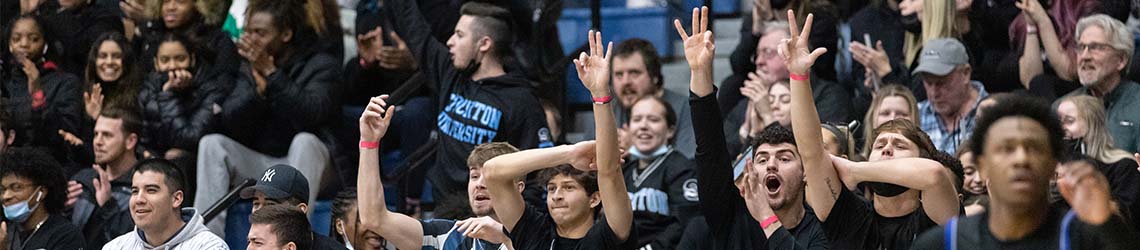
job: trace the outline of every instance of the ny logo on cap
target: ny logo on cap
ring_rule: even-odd
[[[268,169],[261,179],[261,181],[270,182],[272,182],[272,178],[273,178],[276,172],[275,169]]]

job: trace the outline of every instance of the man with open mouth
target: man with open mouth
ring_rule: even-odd
[[[686,53],[693,75],[690,87],[692,112],[698,151],[703,153],[697,155],[698,190],[701,197],[701,211],[705,217],[712,246],[700,246],[711,249],[828,249],[829,244],[820,223],[804,203],[804,173],[796,140],[790,131],[776,123],[765,128],[755,143],[753,153],[744,156],[743,162],[735,171],[728,167],[733,162],[725,145],[725,137],[722,130],[723,121],[716,98],[716,90],[711,77],[711,57],[692,59],[698,53],[713,53],[711,46],[702,46]],[[703,37],[711,37],[711,33],[702,32],[703,27],[693,27],[694,37],[682,37],[688,48],[689,42],[697,42]],[[702,13],[701,20],[707,18],[707,13]],[[678,30],[683,32],[678,23]],[[697,15],[694,9],[694,20]],[[737,179],[735,187],[733,179]]]

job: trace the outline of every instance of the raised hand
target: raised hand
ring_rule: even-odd
[[[377,58],[381,68],[397,70],[410,70],[415,69],[416,65],[413,54],[410,49],[397,33],[393,32],[389,32],[389,37],[397,44],[394,46],[383,46],[381,47]]]
[[[710,18],[708,12],[708,7],[701,7],[698,13],[698,8],[694,8],[692,12],[692,28],[691,26],[692,35],[687,34],[681,24],[680,19],[675,19],[674,25],[684,44],[685,57],[692,71],[705,70],[711,70],[711,65],[715,51],[714,38],[712,31],[708,31],[708,19]]]
[[[481,239],[496,244],[501,244],[509,241],[509,237],[502,232],[503,225],[497,221],[487,216],[471,218],[457,222],[456,224],[458,232],[463,232],[464,237]]]
[[[1027,25],[1035,26],[1039,23],[1044,23],[1049,22],[1049,18],[1043,6],[1039,2],[1038,0],[1020,0],[1015,2],[1015,6],[1019,9],[1021,9],[1026,18],[1025,19]]]
[[[88,116],[93,119],[96,119],[99,115],[101,113],[104,96],[102,93],[101,84],[96,83],[92,87],[91,92],[85,92],[83,96],[85,104],[85,108]]]
[[[389,95],[383,95],[371,98],[369,103],[359,120],[359,126],[362,141],[375,142],[379,142],[384,136],[388,129],[395,112],[395,106],[386,104]]]
[[[581,53],[578,58],[573,60],[580,80],[593,96],[608,96],[610,91],[609,83],[610,73],[609,63],[613,45],[611,41],[607,47],[602,47],[602,43],[601,32],[591,30],[588,32],[589,46],[589,53],[585,52]]]
[[[1083,222],[1095,225],[1100,225],[1107,221],[1115,211],[1115,207],[1112,203],[1106,178],[1095,169],[1090,163],[1083,161],[1077,161],[1065,164],[1057,183],[1059,190],[1064,198],[1076,213],[1078,218]]]
[[[809,51],[809,42],[813,21],[813,15],[809,13],[801,31],[796,21],[794,11],[789,9],[787,12],[791,38],[782,40],[777,52],[784,58],[786,66],[790,73],[801,75],[806,75],[810,73],[810,69],[817,58],[827,52],[826,48],[818,48]]]
[[[69,208],[73,207],[78,200],[80,196],[83,192],[82,185],[75,181],[68,181],[68,188],[67,199],[65,203],[65,207]]]
[[[111,197],[111,183],[110,185],[111,178],[110,174],[99,165],[95,164],[93,167],[99,177],[92,179],[93,186],[95,190],[95,196],[98,207],[102,207]]]
[[[573,145],[573,149],[571,153],[571,159],[569,163],[575,168],[584,171],[592,171],[597,169],[596,162],[596,148],[595,141],[583,141]]]

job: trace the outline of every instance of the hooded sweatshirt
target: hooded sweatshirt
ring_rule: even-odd
[[[181,211],[181,218],[186,224],[172,237],[163,244],[156,246],[151,245],[144,240],[145,234],[141,229],[137,228],[133,231],[118,237],[104,245],[103,249],[147,249],[176,250],[182,249],[193,250],[228,250],[229,248],[221,238],[210,232],[203,224],[203,219],[194,208],[183,208]]]
[[[435,166],[429,170],[428,176],[437,190],[463,190],[468,179],[467,158],[476,145],[491,142],[507,142],[520,149],[552,146],[551,137],[545,123],[545,115],[529,81],[512,71],[500,76],[473,80],[470,73],[454,68],[449,50],[444,44],[432,38],[427,31],[430,27],[414,1],[387,1],[384,7],[388,15],[395,18],[394,28],[417,58],[423,74],[427,81],[438,85],[438,104],[441,109],[436,116],[440,137]],[[528,190],[523,192],[525,197],[534,197],[539,191],[528,183]]]

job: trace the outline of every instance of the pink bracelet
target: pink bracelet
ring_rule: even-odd
[[[808,75],[801,75],[793,73],[789,73],[789,78],[792,80],[802,81],[806,81],[810,78],[809,77]]]
[[[762,229],[765,229],[772,224],[778,221],[778,217],[776,215],[772,215],[761,222]]]
[[[613,100],[613,96],[609,95],[606,96],[602,97],[593,97],[592,99],[595,105],[596,104],[600,105],[602,104],[606,104]]]
[[[359,142],[359,146],[360,148],[369,149],[378,149],[380,145],[380,143],[378,142],[361,141]]]

